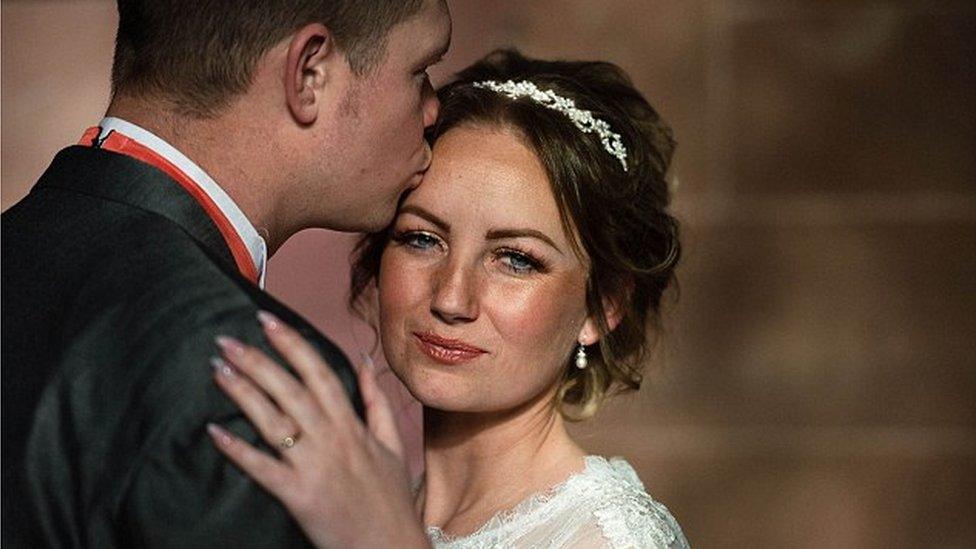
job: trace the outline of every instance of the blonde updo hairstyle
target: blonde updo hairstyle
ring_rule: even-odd
[[[568,350],[555,404],[564,418],[575,421],[591,417],[609,394],[638,389],[652,338],[659,331],[662,295],[675,278],[674,270],[680,256],[677,222],[668,210],[671,199],[666,176],[675,144],[671,130],[618,66],[604,62],[545,61],[527,58],[514,50],[496,50],[458,74],[456,80],[437,91],[441,105],[439,119],[427,134],[430,142],[457,126],[501,127],[516,132],[538,156],[547,173],[565,230],[589,272],[586,294],[588,312],[597,320],[600,341],[587,347],[588,366],[584,369],[575,368],[573,348]],[[608,123],[613,132],[619,133],[627,150],[627,170],[604,147],[597,134],[581,132],[565,114],[548,109],[528,97],[513,98],[472,84],[485,81],[530,81],[542,90],[551,90]],[[350,306],[367,317],[364,293],[375,285],[380,259],[389,237],[386,231],[363,236],[353,253]],[[612,331],[606,321],[608,304],[614,305],[619,322]]]

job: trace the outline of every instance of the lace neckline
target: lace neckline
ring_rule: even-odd
[[[586,455],[584,459],[584,465],[581,470],[571,474],[564,480],[542,491],[531,494],[514,506],[497,512],[473,532],[461,535],[449,535],[438,526],[426,526],[428,538],[437,543],[453,543],[464,539],[480,537],[491,531],[502,529],[517,521],[523,521],[535,514],[541,512],[549,504],[563,496],[572,492],[570,488],[588,479],[599,471],[613,471],[624,474],[625,478],[632,479],[639,484],[636,475],[623,458],[608,459],[597,455]]]

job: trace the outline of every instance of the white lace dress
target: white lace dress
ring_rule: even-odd
[[[463,537],[449,537],[437,527],[427,527],[428,536],[434,547],[447,549],[522,548],[635,548],[689,548],[688,543],[676,521],[663,504],[652,499],[630,465],[624,459],[587,456],[583,470],[545,492],[528,498],[512,509],[496,515],[475,532]]]

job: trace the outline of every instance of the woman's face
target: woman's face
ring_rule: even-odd
[[[589,332],[585,302],[586,268],[570,246],[545,171],[535,154],[511,132],[498,128],[468,126],[451,129],[435,143],[432,164],[421,185],[405,199],[393,224],[392,237],[383,254],[379,275],[380,333],[385,355],[396,374],[423,405],[447,411],[490,412],[508,410],[554,391],[580,337]]]

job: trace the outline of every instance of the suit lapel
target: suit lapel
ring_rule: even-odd
[[[178,225],[215,257],[235,271],[236,266],[230,250],[216,226],[201,206],[174,181],[163,172],[154,167],[124,155],[85,146],[72,146],[60,151],[33,190],[49,188],[68,190],[90,195],[125,204],[159,215]]]

